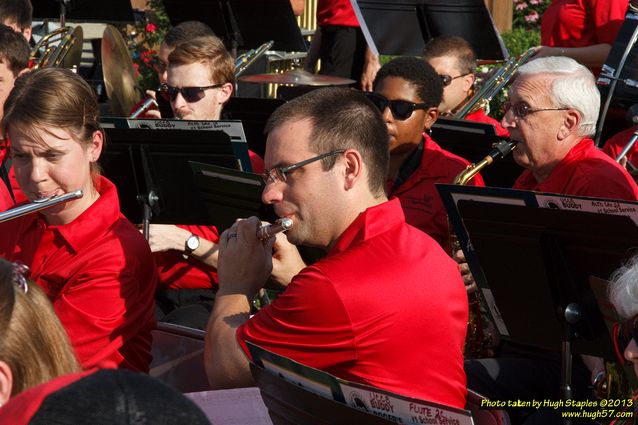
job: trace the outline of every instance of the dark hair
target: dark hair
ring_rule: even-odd
[[[169,29],[166,34],[163,41],[170,47],[176,47],[178,44],[190,41],[194,38],[202,36],[215,36],[214,31],[207,25],[198,21],[185,21]]]
[[[205,63],[209,67],[211,80],[216,84],[230,83],[234,84],[235,63],[232,57],[225,47],[221,39],[213,35],[209,35],[195,38],[177,45],[173,51],[169,54],[169,66],[180,65],[184,65],[199,62]]]
[[[370,191],[376,195],[384,193],[389,163],[389,153],[387,128],[379,111],[361,92],[343,88],[325,88],[312,91],[281,106],[271,115],[266,125],[266,133],[270,132],[288,122],[307,119],[311,122],[310,148],[319,154],[335,150],[352,148],[360,152],[369,174],[368,183]],[[323,169],[328,170],[334,166],[336,159],[333,155],[322,160]]]
[[[11,23],[16,23],[18,27],[22,30],[31,26],[32,22],[33,7],[30,0],[0,0],[0,23],[8,22]]]
[[[19,33],[15,32],[12,28],[5,25],[0,24],[0,62],[6,64],[16,78],[20,72],[28,67],[30,55],[30,50],[29,45],[25,38]]]
[[[427,63],[415,57],[399,57],[385,64],[378,72],[373,83],[374,90],[376,90],[379,84],[387,77],[395,77],[402,78],[414,87],[421,101],[429,107],[436,107],[441,103],[443,91],[443,84],[441,79],[433,68]]]
[[[451,56],[456,58],[458,70],[462,73],[473,73],[477,65],[477,61],[475,52],[469,42],[462,38],[457,36],[440,36],[431,40],[424,46],[423,53],[423,59],[427,61],[430,59],[445,56]]]

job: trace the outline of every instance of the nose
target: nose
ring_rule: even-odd
[[[393,120],[394,118],[392,114],[389,106],[385,106],[387,107],[384,109],[382,114],[385,121],[387,123],[393,122]]]
[[[19,175],[28,176],[29,181],[33,183],[39,183],[46,180],[47,172],[45,161],[41,158],[36,158],[31,159],[28,163],[23,165],[15,164],[16,170],[16,174]]]
[[[501,121],[501,125],[505,128],[511,128],[515,126],[515,117],[512,108],[508,108],[505,112]]]
[[[176,96],[174,100],[171,100],[171,106],[172,106],[174,110],[178,109],[182,106],[186,105],[186,103],[187,103],[182,95],[181,91],[179,91]]]
[[[283,198],[283,187],[284,183],[279,181],[271,182],[269,181],[265,186],[262,193],[262,202],[265,204],[275,204],[281,202]]]

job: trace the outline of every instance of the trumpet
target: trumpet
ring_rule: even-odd
[[[281,232],[287,231],[293,227],[293,221],[289,218],[285,217],[280,219],[276,220],[274,224],[265,225],[258,228],[257,233],[257,238],[262,241],[266,241],[270,238]]]
[[[63,203],[76,199],[83,197],[83,190],[77,190],[72,192],[61,195],[55,195],[51,197],[35,200],[30,203],[13,208],[1,213],[0,214],[0,223],[7,221],[32,213]]]

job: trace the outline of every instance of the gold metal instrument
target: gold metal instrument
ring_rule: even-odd
[[[37,212],[50,207],[76,199],[80,198],[84,195],[82,190],[76,190],[76,191],[57,196],[56,196],[35,200],[30,203],[16,207],[0,213],[0,223],[7,221],[32,213]]]
[[[265,241],[274,236],[278,233],[287,231],[293,227],[293,220],[289,218],[285,217],[277,220],[272,224],[262,226],[258,228],[257,233],[257,238],[261,240],[261,241]]]
[[[482,85],[462,107],[454,114],[454,118],[463,119],[468,115],[475,112],[481,108],[489,112],[489,104],[493,97],[504,88],[515,74],[520,66],[529,60],[536,52],[535,48],[530,48],[520,56],[511,58],[502,66],[486,81]]]
[[[63,26],[45,35],[32,49],[30,59],[33,69],[49,67],[56,67],[73,69],[79,67],[82,53],[83,31],[81,25],[74,28],[68,26]]]
[[[101,55],[102,67],[106,91],[108,96],[111,109],[111,115],[116,116],[125,117],[129,116],[130,112],[142,97],[136,87],[136,76],[132,58],[129,52],[125,39],[117,28],[111,25],[106,25],[102,39]]]
[[[493,336],[487,336],[483,326],[480,304],[480,296],[477,285],[474,281],[472,284],[466,284],[466,289],[468,297],[468,303],[469,313],[465,347],[464,352],[465,358],[479,358],[489,356]],[[463,171],[457,175],[453,182],[456,185],[465,185],[483,169],[495,161],[508,155],[515,147],[517,142],[507,140],[503,140],[495,144],[492,150],[480,161],[470,165]],[[450,231],[450,245],[452,249],[452,254],[461,249],[459,242],[454,232]]]
[[[253,63],[271,49],[275,42],[271,40],[263,44],[257,48],[244,53],[238,56],[235,60],[235,77],[241,76]]]

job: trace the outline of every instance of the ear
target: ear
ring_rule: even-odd
[[[28,42],[30,41],[32,33],[32,28],[33,27],[29,26],[25,28],[23,28],[21,32]]]
[[[362,167],[363,163],[361,155],[357,150],[353,149],[349,149],[344,152],[343,156],[345,165],[344,175],[345,173],[344,186],[344,190],[350,190],[354,188],[359,181],[363,178]]]
[[[471,73],[463,77],[463,91],[466,92],[470,90],[474,84],[476,78],[475,74]]]
[[[439,113],[438,107],[431,107],[425,111],[423,127],[425,130],[429,130],[433,125],[436,121],[438,119]]]
[[[220,97],[220,104],[224,104],[228,101],[231,96],[233,92],[233,84],[229,83],[225,83],[220,89],[221,94]]]
[[[558,131],[558,140],[563,140],[569,136],[578,132],[579,125],[582,118],[580,113],[574,109],[569,109],[566,114],[562,124]]]
[[[13,380],[12,373],[7,363],[3,361],[0,361],[0,406],[6,404],[11,396],[13,384]]]
[[[103,148],[104,142],[104,136],[103,132],[98,130],[93,133],[92,139],[87,149],[87,152],[90,162],[97,162],[101,154]]]

